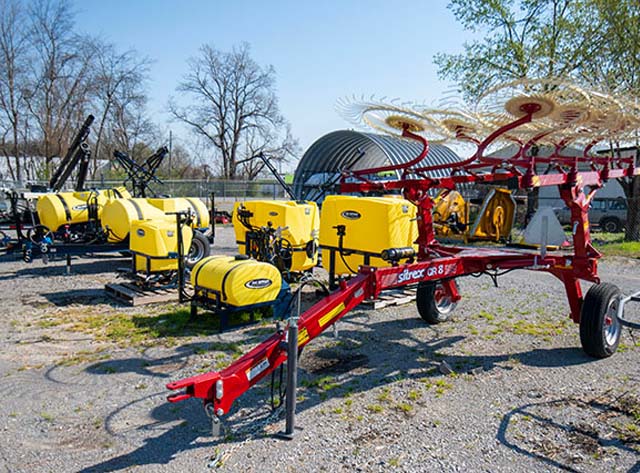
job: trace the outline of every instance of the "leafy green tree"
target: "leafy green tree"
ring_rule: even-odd
[[[632,97],[637,102],[640,89],[640,3],[635,0],[451,0],[449,7],[465,29],[484,35],[483,39],[479,39],[464,45],[464,52],[460,54],[439,54],[434,58],[442,78],[451,79],[457,82],[466,98],[472,100],[496,83],[527,77],[534,78],[558,78],[569,77],[604,91]],[[626,239],[640,239],[640,178],[619,180],[630,205],[627,217]],[[624,137],[611,137],[610,142],[612,149],[633,142],[638,145],[637,131]],[[537,206],[537,195],[530,195],[528,212],[532,212]]]
[[[467,98],[474,98],[495,83],[527,77],[562,77],[576,74],[601,50],[604,33],[601,26],[605,19],[593,16],[589,6],[594,2],[577,0],[522,0],[515,2],[511,0],[452,0],[448,6],[465,29],[484,35],[484,39],[478,39],[464,45],[465,51],[460,54],[436,54],[435,59],[440,77],[457,81]]]

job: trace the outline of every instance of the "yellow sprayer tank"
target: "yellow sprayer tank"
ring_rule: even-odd
[[[222,256],[212,256],[201,259],[193,268],[191,272],[191,282],[197,296],[206,296],[213,300],[219,297],[220,302],[235,307],[239,307],[262,303],[270,302],[276,299],[282,286],[282,278],[277,268],[273,265],[244,257]],[[205,294],[206,290],[210,291]]]
[[[176,222],[156,220],[132,220],[131,225],[131,231],[129,247],[134,254],[136,265],[136,271],[143,271],[158,272],[178,270],[178,238]],[[188,252],[194,231],[189,227],[182,226],[182,234],[184,254]],[[147,260],[145,256],[149,258],[149,266],[147,266]],[[168,258],[171,254],[172,258]]]
[[[238,210],[241,205],[253,214],[249,219],[250,224],[255,227],[265,227],[270,223],[275,228],[282,227],[282,238],[290,243],[293,251],[292,262],[290,270],[296,272],[309,270],[317,264],[318,258],[317,244],[320,225],[319,214],[316,203],[311,201],[298,202],[294,201],[253,200],[234,204],[233,223],[237,243],[241,254],[245,254],[246,245],[246,235],[249,230],[238,220]]]
[[[365,264],[364,252],[370,254],[369,266],[379,267],[390,265],[381,258],[370,255],[380,255],[383,250],[391,248],[417,247],[414,243],[419,235],[415,220],[417,208],[406,199],[381,197],[362,197],[334,195],[326,198],[323,202],[321,211],[320,246],[323,250],[323,266],[329,271],[331,249],[339,250],[340,244],[337,227],[341,225],[345,226],[345,234],[342,240],[343,253],[353,252],[351,255],[335,253],[335,274],[346,274],[357,271],[359,266]]]
[[[175,216],[165,215],[165,213],[150,204],[144,198],[136,198],[132,199],[121,199],[113,200],[106,204],[102,211],[101,224],[104,229],[109,231],[108,242],[120,242],[126,239],[130,231],[132,221],[137,220],[155,220],[173,222],[175,223]]]
[[[89,221],[88,205],[93,198],[97,198],[98,210],[98,218],[100,218],[104,206],[110,201],[114,199],[131,197],[124,187],[95,191],[85,191],[67,192],[49,193],[39,197],[36,205],[36,209],[40,223],[52,231],[57,231],[61,226],[85,223]]]
[[[189,211],[193,213],[195,217],[192,226],[194,228],[207,228],[210,224],[210,217],[209,212],[205,204],[198,198],[148,198],[147,200],[150,204],[166,213],[171,213],[181,211]]]

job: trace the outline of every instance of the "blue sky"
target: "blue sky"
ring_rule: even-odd
[[[334,110],[337,98],[354,95],[384,97],[428,103],[439,99],[452,85],[438,79],[432,56],[438,52],[461,52],[464,42],[472,38],[455,20],[445,0],[425,0],[405,3],[378,0],[309,2],[305,1],[140,0],[93,2],[75,0],[78,27],[81,31],[100,36],[124,49],[134,49],[155,61],[151,69],[150,108],[157,123],[179,135],[184,134],[179,125],[169,123],[166,107],[170,95],[179,100],[175,88],[187,69],[186,59],[197,54],[199,46],[206,43],[226,51],[243,40],[251,44],[253,57],[261,65],[273,64],[277,75],[277,86],[281,109],[304,150],[315,140],[328,132],[350,126]]]

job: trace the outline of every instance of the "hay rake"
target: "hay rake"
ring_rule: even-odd
[[[338,106],[352,122],[421,142],[423,151],[408,163],[348,172],[342,176],[341,193],[358,193],[401,191],[405,198],[417,206],[418,233],[417,248],[390,248],[383,252],[391,267],[361,266],[357,275],[349,280],[341,280],[338,288],[300,315],[290,318],[287,332],[281,329],[226,368],[170,383],[166,387],[176,392],[167,397],[171,403],[193,398],[202,399],[215,427],[220,426],[220,417],[228,413],[236,399],[286,361],[289,380],[287,388],[287,437],[293,433],[295,405],[295,378],[297,355],[302,348],[365,300],[375,298],[384,290],[417,284],[417,310],[427,323],[439,323],[447,319],[454,303],[460,299],[455,278],[466,275],[487,274],[494,278],[512,270],[523,269],[550,273],[561,281],[567,294],[571,319],[579,325],[582,346],[586,353],[597,358],[609,357],[617,348],[622,327],[616,315],[620,306],[621,294],[616,286],[601,282],[597,272],[597,262],[601,255],[591,244],[588,209],[595,193],[608,179],[631,178],[640,174],[632,158],[590,156],[590,149],[605,138],[623,140],[640,127],[638,108],[624,103],[621,99],[595,92],[558,80],[519,80],[495,87],[484,94],[473,107],[466,110],[429,110],[370,101],[362,103],[343,102]],[[434,189],[454,190],[459,184],[484,183],[518,189],[531,189],[544,186],[557,186],[561,197],[572,212],[573,253],[547,252],[544,244],[539,252],[443,245],[435,239],[432,215]],[[452,164],[427,165],[422,163],[429,151],[429,142],[453,139],[474,143],[477,150],[468,158]],[[487,149],[498,142],[517,144],[517,153],[504,157],[487,156]],[[374,174],[388,170],[400,171],[401,179],[384,181],[370,179]],[[569,143],[582,145],[585,153],[578,157],[567,157],[561,153]],[[552,145],[555,152],[546,157],[533,156],[530,149],[541,144]],[[428,177],[425,173],[437,169],[449,169],[449,176],[437,179]],[[584,296],[581,281],[595,283]]]

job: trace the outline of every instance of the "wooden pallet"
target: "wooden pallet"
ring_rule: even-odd
[[[117,300],[131,306],[136,306],[161,302],[178,301],[178,293],[177,289],[154,288],[143,288],[130,283],[124,283],[118,284],[112,283],[105,285],[106,293]]]
[[[363,304],[367,307],[375,310],[390,306],[395,306],[405,304],[414,301],[416,298],[416,288],[410,289],[393,289],[382,293],[378,299],[364,301]]]

